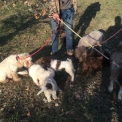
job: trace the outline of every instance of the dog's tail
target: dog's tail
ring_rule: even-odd
[[[42,89],[36,94],[38,95],[45,91],[46,90],[52,89],[53,87],[54,86],[50,83],[46,83],[46,85],[42,87]]]
[[[28,75],[29,74],[27,70],[23,70],[25,71],[22,71],[16,72],[20,75]]]

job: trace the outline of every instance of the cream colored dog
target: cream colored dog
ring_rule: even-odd
[[[5,83],[6,81],[7,83],[10,78],[14,80],[14,81],[18,81],[21,80],[17,73],[18,68],[20,68],[24,67],[29,68],[32,64],[32,59],[28,53],[24,53],[16,55],[11,55],[3,60],[0,64],[0,82]]]

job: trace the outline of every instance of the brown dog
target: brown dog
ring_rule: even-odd
[[[86,55],[83,59],[83,70],[82,70],[84,75],[85,73],[86,75],[86,72],[94,73],[100,69],[104,66],[108,66],[110,63],[108,59],[107,59],[99,53],[94,50],[91,51],[91,52]],[[107,50],[102,50],[104,51],[100,52],[108,58],[110,58],[110,52]]]

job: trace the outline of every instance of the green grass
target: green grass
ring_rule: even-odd
[[[63,93],[59,95],[59,99],[50,103],[44,103],[43,99],[44,97],[44,93],[39,96],[36,95],[39,89],[32,81],[30,77],[25,77],[19,82],[10,82],[6,84],[0,84],[0,122],[57,122],[122,122],[122,107],[121,103],[117,101],[118,85],[114,85],[114,92],[110,94],[107,90],[109,83],[109,76],[110,74],[109,67],[103,69],[93,76],[89,74],[86,76],[81,76],[82,68],[81,63],[75,62],[75,65],[78,65],[79,68],[76,67],[76,74],[74,83],[72,88],[70,86],[66,76],[65,78],[63,73],[63,75],[58,74],[57,82],[63,84],[58,86],[63,88]],[[29,11],[30,7],[26,5],[21,1],[16,4],[16,7],[12,7],[12,2],[8,3],[9,10],[3,6],[3,4],[0,0],[0,62],[6,57],[12,54],[16,54],[26,52],[32,52],[42,46],[43,44],[51,34],[50,21],[47,15],[43,16],[42,15],[39,19],[35,19],[33,13]],[[121,28],[122,10],[122,0],[86,0],[88,1],[79,0],[78,5],[78,11],[74,19],[74,30],[81,36],[83,36],[94,30],[103,30],[107,39]],[[112,53],[117,47],[118,43],[122,40],[122,36],[121,32],[107,42],[107,47]],[[48,56],[51,51],[51,43],[42,50],[37,55],[38,60],[44,56]],[[115,18],[119,18],[116,20],[119,24],[115,24]],[[75,41],[79,40],[79,38],[75,36]],[[81,98],[76,98],[78,94]],[[57,108],[54,104],[58,103]],[[33,0],[33,4],[35,1]]]

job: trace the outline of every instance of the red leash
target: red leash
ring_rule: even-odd
[[[19,56],[16,56],[17,59],[21,60],[26,58],[31,57],[37,53],[41,50],[48,44],[52,37],[55,33],[58,28],[59,25],[57,25],[56,28],[51,35],[45,42],[42,46],[43,47],[41,47],[35,52],[30,55],[23,58],[19,58]]]

